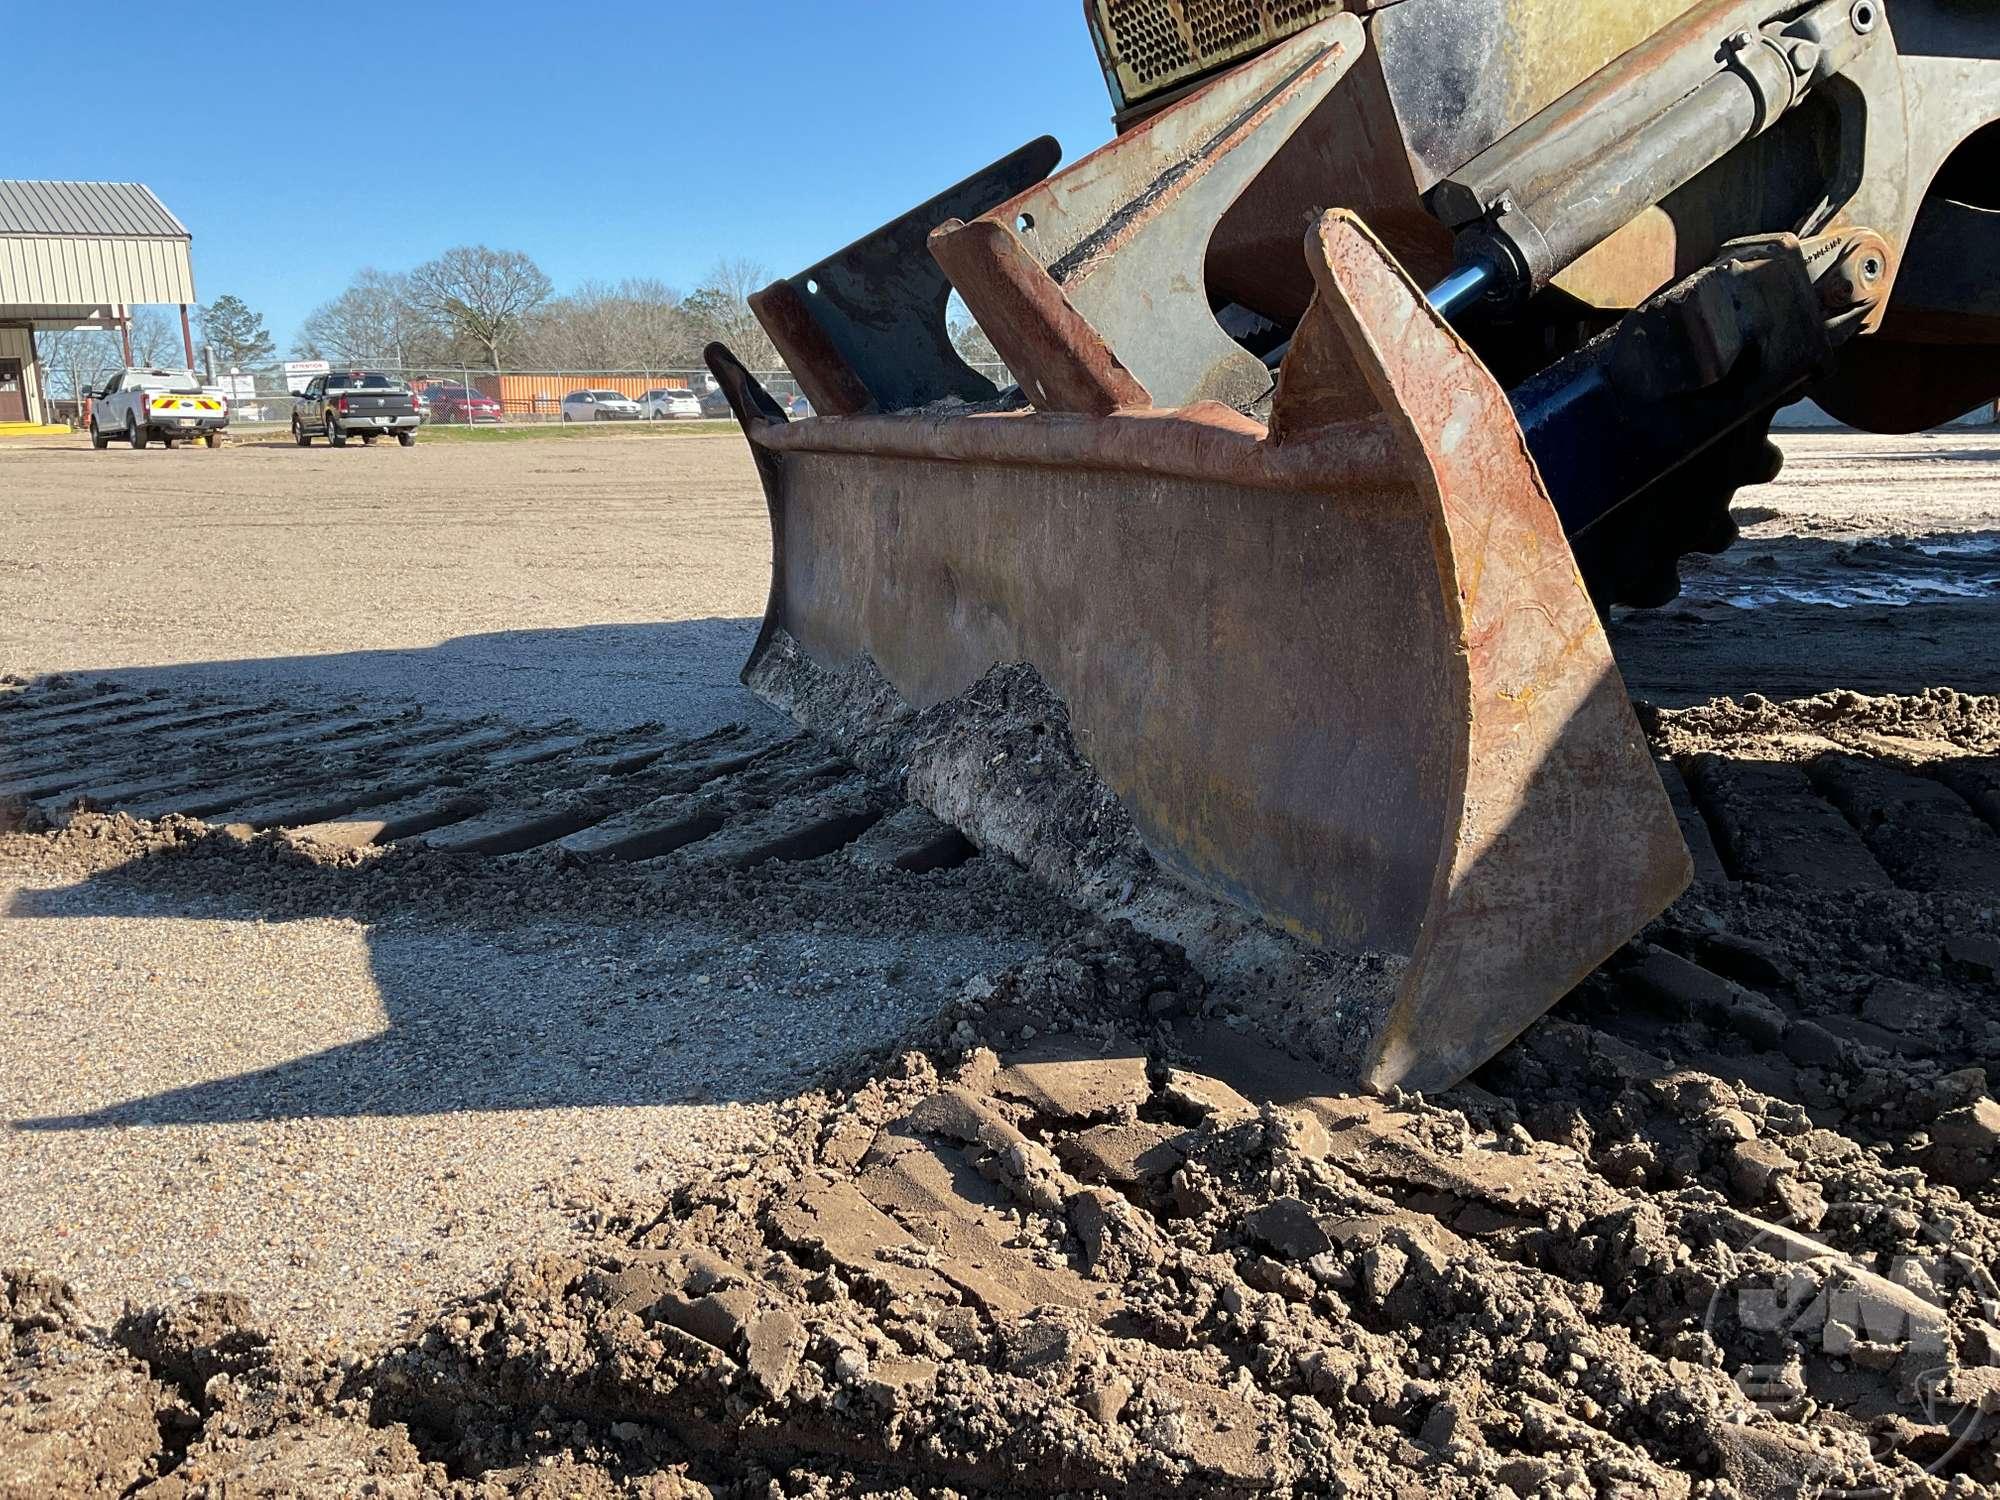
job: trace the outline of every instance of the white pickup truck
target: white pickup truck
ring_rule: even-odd
[[[113,438],[123,439],[139,450],[155,437],[171,448],[182,438],[203,440],[211,448],[218,446],[229,419],[228,403],[224,397],[204,390],[196,375],[185,369],[131,368],[114,375],[106,385],[86,393],[91,400],[89,432],[93,448],[104,449]]]

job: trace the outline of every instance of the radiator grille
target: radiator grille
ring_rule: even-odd
[[[1094,14],[1096,41],[1115,103],[1122,109],[1171,90],[1212,71],[1245,58],[1347,7],[1347,0],[1087,0]]]
[[[1256,5],[1243,3],[1239,0],[1183,0],[1183,10],[1196,55],[1203,57],[1228,57],[1260,38],[1268,23]]]
[[[1181,7],[1172,0],[1103,0],[1105,28],[1103,40],[1112,50],[1118,66],[1149,93],[1147,86],[1164,77],[1177,77],[1194,69],[1194,58],[1179,11]]]

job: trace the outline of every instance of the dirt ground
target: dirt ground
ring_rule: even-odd
[[[488,443],[297,449],[277,436],[226,448],[95,452],[70,440],[0,445],[0,669],[26,674],[117,669],[125,681],[159,686],[250,685],[273,692],[306,689],[368,697],[402,696],[455,712],[477,705],[521,719],[572,718],[593,728],[620,728],[653,718],[699,733],[756,709],[735,683],[769,587],[769,529],[754,472],[739,436],[675,436]]]
[[[262,451],[116,456],[216,466],[178,505],[268,561],[249,576],[170,556],[169,522],[134,563],[66,514],[75,484],[128,535],[154,537],[144,502],[65,452],[0,452],[0,670],[34,682],[0,704],[0,786],[35,790],[0,841],[0,964],[21,1002],[0,1013],[5,1118],[0,1287],[0,1494],[738,1496],[1017,1494],[1948,1495],[2000,1492],[2000,1105],[2000,699],[1992,643],[2000,637],[2000,437],[1968,431],[1911,440],[1793,435],[1786,481],[1744,500],[1745,540],[1667,610],[1621,615],[1612,633],[1698,856],[1695,889],[1475,1079],[1441,1097],[1344,1095],[1165,946],[1070,911],[1000,858],[960,848],[743,702],[720,644],[654,699],[562,596],[611,597],[622,557],[649,556],[672,598],[619,620],[754,613],[768,548],[748,462],[707,440],[309,456],[372,463],[402,502],[349,510],[341,539],[386,561],[353,610],[313,509],[249,520],[275,479]],[[341,840],[384,821],[326,788],[385,786],[463,740],[510,759],[481,797],[384,852]],[[429,545],[543,560],[541,628],[452,650],[491,600],[426,566]],[[716,576],[641,525],[649,494],[691,495],[686,512],[732,559]],[[582,519],[521,472],[584,463],[627,503]],[[296,782],[325,819],[305,837],[239,821]],[[636,707],[539,740],[519,727],[624,693]],[[106,765],[126,779],[103,813],[60,811]],[[468,540],[492,506],[514,519],[507,539]],[[125,634],[101,648],[89,621],[103,609]],[[245,617],[246,589],[283,627]]]
[[[679,1172],[768,1142],[772,1106],[857,1049],[885,1043],[967,976],[1021,957],[1020,920],[978,911],[914,949],[904,920],[766,932],[754,910],[620,927],[561,920],[468,932],[425,920],[429,892],[399,911],[267,921],[262,901],[169,899],[12,869],[0,871],[6,989],[24,999],[0,1017],[6,1206],[0,1209],[0,1260],[26,1256],[76,1278],[97,1315],[203,1283],[242,1293],[286,1332],[310,1340],[383,1336],[427,1297],[478,1287],[496,1264],[566,1234],[579,1219],[575,1185]],[[777,722],[736,680],[769,584],[769,523],[740,439],[608,437],[574,441],[297,450],[289,444],[131,453],[63,443],[0,447],[0,671],[25,678],[106,668],[141,692],[231,692],[298,705],[380,704],[594,732],[653,724],[675,741],[736,721]]]
[[[1806,695],[1834,686],[1865,692],[1912,693],[1943,684],[1979,694],[2000,691],[2000,654],[1991,650],[1993,617],[1975,604],[1991,603],[2000,573],[2000,512],[1996,512],[1992,476],[2000,455],[2000,431],[1973,426],[1898,438],[1815,431],[1775,434],[1787,460],[1779,483],[1743,493],[1734,509],[1743,537],[1722,557],[1685,560],[1683,598],[1664,610],[1621,614],[1612,638],[1634,696],[1677,706],[1750,690],[1777,698]]]
[[[760,710],[735,684],[769,585],[769,526],[747,449],[735,437],[607,437],[577,441],[298,450],[274,437],[231,449],[95,453],[68,440],[0,447],[0,669],[22,674],[116,670],[136,686],[256,686],[414,699],[442,712],[481,706],[520,719],[571,718],[599,730],[655,719],[695,733]],[[1690,559],[1688,596],[1671,609],[1622,618],[1616,644],[1635,695],[1680,704],[1739,689],[1788,696],[1836,684],[1862,691],[2000,690],[2000,658],[1954,603],[1980,596],[2000,570],[2000,525],[1987,494],[2000,434],[1963,428],[1899,439],[1803,431],[1778,435],[1788,460],[1782,481],[1739,505],[1745,539],[1721,560]]]

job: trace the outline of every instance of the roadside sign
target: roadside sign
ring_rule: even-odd
[[[257,395],[255,375],[239,374],[218,376],[215,384],[233,405],[253,401]]]
[[[301,392],[312,379],[330,373],[330,363],[324,360],[286,361],[282,367],[287,389],[294,394]]]

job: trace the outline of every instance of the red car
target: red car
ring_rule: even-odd
[[[435,423],[462,424],[485,422],[500,422],[504,411],[499,401],[475,389],[459,385],[431,384],[423,390],[424,403],[430,420]]]

